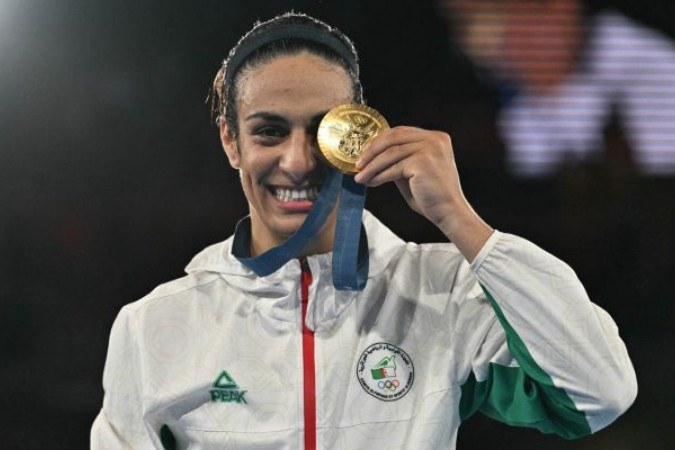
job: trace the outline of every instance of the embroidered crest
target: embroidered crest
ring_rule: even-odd
[[[414,381],[414,366],[408,354],[400,348],[392,344],[384,343],[371,344],[362,354],[357,365],[357,377],[364,390],[369,394],[383,401],[392,401],[400,399],[411,389]]]

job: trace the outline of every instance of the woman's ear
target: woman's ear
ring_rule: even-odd
[[[221,143],[231,166],[236,169],[240,169],[240,155],[236,140],[223,117],[219,118],[219,125]]]

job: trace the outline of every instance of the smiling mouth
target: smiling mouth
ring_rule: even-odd
[[[303,188],[290,188],[270,186],[269,189],[272,194],[279,200],[283,202],[304,202],[309,201],[314,202],[318,195],[319,188],[315,186]]]

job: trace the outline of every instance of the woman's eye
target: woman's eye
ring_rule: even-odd
[[[255,135],[266,138],[267,137],[271,138],[274,137],[284,137],[287,133],[285,130],[278,127],[264,126],[266,127],[261,127],[255,130],[254,133]]]

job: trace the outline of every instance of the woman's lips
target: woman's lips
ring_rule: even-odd
[[[282,210],[289,212],[308,212],[313,206],[318,194],[319,187],[315,186],[298,188],[294,187],[270,186],[270,193],[275,197],[276,203]]]

